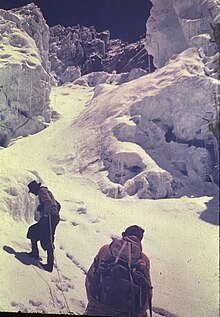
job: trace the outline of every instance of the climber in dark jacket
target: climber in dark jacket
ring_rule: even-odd
[[[54,250],[54,237],[56,228],[60,220],[59,212],[61,207],[59,203],[55,199],[52,193],[45,186],[41,186],[41,183],[37,183],[36,181],[32,181],[32,182],[28,184],[29,192],[37,196],[39,200],[39,204],[37,209],[40,213],[40,218],[38,222],[28,228],[27,237],[31,240],[32,250],[28,255],[37,260],[39,260],[39,252],[37,242],[40,241],[41,246],[45,252],[47,250],[47,264],[40,263],[40,266],[47,271],[51,272],[53,271],[54,259],[53,248]]]
[[[85,283],[88,301],[88,304],[84,315],[93,316],[102,316],[125,317],[135,316],[131,313],[126,313],[122,311],[118,310],[117,311],[111,307],[105,304],[101,303],[99,299],[94,297],[91,291],[91,286],[94,276],[102,261],[108,261],[113,255],[113,253],[116,257],[119,252],[120,248],[120,243],[124,241],[130,242],[132,246],[131,257],[136,256],[132,253],[139,248],[141,252],[141,256],[136,264],[144,274],[146,279],[145,281],[149,290],[149,292],[146,297],[142,309],[135,317],[147,317],[147,310],[152,308],[148,306],[151,302],[152,296],[152,286],[150,274],[150,261],[148,257],[142,252],[142,248],[141,241],[143,237],[144,229],[136,225],[134,225],[127,228],[122,234],[123,239],[118,241],[117,240],[113,241],[110,245],[105,245],[100,249],[88,271]],[[127,252],[125,248],[124,254],[124,256]]]

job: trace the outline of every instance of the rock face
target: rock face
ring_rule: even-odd
[[[54,73],[55,77],[59,80],[68,67],[80,67],[81,74],[84,75],[93,72],[97,72],[104,71],[110,73],[114,71],[119,73],[128,72],[133,68],[141,68],[149,71],[149,63],[153,64],[144,47],[144,39],[142,39],[136,43],[132,44],[125,43],[118,39],[114,40],[110,39],[110,32],[107,30],[99,33],[92,27],[82,27],[78,26],[68,27],[58,25],[50,28],[50,56],[51,68]]]
[[[50,110],[49,105],[50,81],[48,56],[49,48],[49,29],[40,10],[33,3],[19,9],[15,9],[8,11],[0,10],[0,30],[1,42],[0,65],[0,115],[1,119],[0,124],[0,146],[7,146],[12,138],[35,133],[45,128],[45,122],[50,122]]]

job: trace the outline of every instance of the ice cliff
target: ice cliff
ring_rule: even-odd
[[[181,0],[169,0],[165,1],[161,0],[151,0],[153,6],[151,10],[151,14],[147,22],[146,47],[148,51],[154,58],[154,65],[157,67],[162,67],[173,55],[178,54],[191,47],[195,47],[209,57],[215,56],[217,52],[220,39],[216,32],[219,27],[220,19],[220,6],[219,1],[215,0]]]
[[[33,3],[21,8],[8,11],[1,9],[0,13],[0,92],[0,146],[4,147],[8,145],[11,139],[20,136],[24,136],[38,132],[43,129],[50,120],[49,95],[51,86],[48,60],[49,42],[49,29],[40,10]]]
[[[159,68],[153,73],[146,75],[129,83],[122,84],[118,87],[105,85],[96,86],[94,98],[88,107],[75,124],[77,128],[82,127],[87,138],[86,142],[81,142],[80,151],[83,158],[84,171],[89,170],[103,175],[99,182],[103,192],[112,197],[122,197],[126,195],[136,195],[140,198],[163,198],[184,195],[202,195],[210,193],[218,182],[218,148],[216,136],[211,128],[218,118],[218,93],[219,89],[218,70],[218,42],[213,32],[219,22],[220,8],[215,1],[152,1],[151,15],[147,23],[146,48],[153,57],[154,65]]]

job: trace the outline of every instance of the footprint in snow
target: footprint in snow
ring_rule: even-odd
[[[29,300],[29,304],[30,304],[35,307],[40,307],[43,303],[39,301],[37,301],[31,299]]]
[[[74,226],[78,226],[80,224],[77,222],[73,221],[70,223]]]
[[[80,214],[86,214],[87,212],[86,208],[84,207],[80,207],[77,209],[77,213]]]
[[[74,258],[71,254],[67,252],[66,255],[67,259],[68,257],[72,262],[74,264],[86,275],[87,274],[87,270]]]
[[[74,285],[72,284],[71,283],[71,279],[68,277],[62,274],[63,275],[59,275],[59,277],[55,278],[52,279],[52,282],[56,285],[57,289],[63,292],[63,291],[68,292],[70,288],[71,289],[74,289]]]

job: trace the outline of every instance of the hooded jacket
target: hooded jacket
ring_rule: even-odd
[[[39,202],[40,204],[38,208],[41,214],[41,217],[45,216],[46,217],[50,214],[54,214],[59,215],[58,204],[51,192],[49,191],[47,187],[42,186],[39,190],[38,195]]]
[[[118,244],[113,242],[112,244],[108,245],[104,245],[99,251],[95,258],[93,263],[89,269],[87,274],[85,283],[88,301],[88,305],[86,311],[88,315],[93,314],[99,316],[116,316],[123,317],[121,313],[120,314],[103,305],[93,298],[90,291],[90,284],[93,278],[95,272],[102,260],[108,260],[112,255],[117,254],[119,248]],[[138,259],[138,264],[140,268],[145,275],[148,282],[148,285],[151,289],[152,287],[150,275],[150,261],[148,257],[142,252],[142,246],[140,240],[135,236],[130,236],[122,238],[123,240],[131,242],[132,248],[132,253],[135,259],[135,253],[137,249],[141,251],[141,257],[139,261]],[[145,304],[143,310],[138,317],[142,317],[146,316],[146,311],[148,307],[148,298],[146,298]],[[127,256],[127,252],[128,251],[124,250],[124,255],[122,252],[121,256],[122,258]],[[150,296],[152,297],[152,292]],[[132,255],[131,258],[132,261]]]

